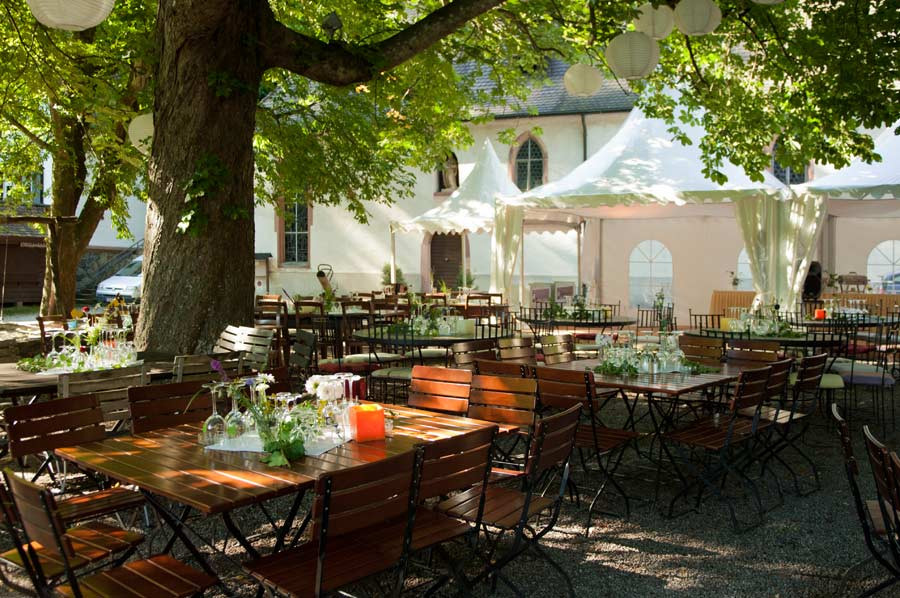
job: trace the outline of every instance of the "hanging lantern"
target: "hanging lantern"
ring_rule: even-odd
[[[674,14],[670,6],[662,5],[655,9],[650,2],[648,2],[639,7],[640,14],[634,21],[635,29],[657,40],[663,39],[669,35],[673,29],[674,25]]]
[[[149,155],[154,131],[153,113],[145,113],[139,115],[133,119],[129,125],[127,130],[129,139],[138,151],[145,155]]]
[[[72,31],[80,31],[97,26],[107,18],[112,10],[115,0],[27,0],[28,5],[36,19],[47,27]]]
[[[718,6],[711,0],[680,0],[674,10],[675,23],[679,30],[686,35],[697,36],[712,33],[721,22],[722,14]]]
[[[563,79],[564,87],[569,94],[576,97],[588,97],[594,95],[600,88],[603,82],[603,75],[598,69],[590,65],[579,63],[571,66],[567,69]]]
[[[659,60],[659,47],[656,41],[644,33],[631,31],[619,35],[611,40],[605,51],[606,60],[610,68],[616,77],[629,80],[645,78],[654,70]]]

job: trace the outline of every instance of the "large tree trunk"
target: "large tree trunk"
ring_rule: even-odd
[[[227,324],[247,324],[252,320],[254,253],[252,140],[261,70],[255,47],[258,34],[258,3],[245,0],[210,0],[195,3],[160,0],[157,22],[159,57],[155,91],[154,138],[149,177],[149,196],[144,253],[144,290],[136,340],[139,349],[169,353],[186,353],[208,348]],[[189,204],[185,202],[185,187],[193,185],[192,199],[197,199],[191,233],[178,230]],[[203,178],[204,172],[218,171],[223,175]],[[197,218],[206,221],[197,227]]]

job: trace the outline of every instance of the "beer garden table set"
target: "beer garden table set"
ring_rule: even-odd
[[[245,427],[236,435],[225,427],[230,417],[214,414],[204,422],[109,438],[99,441],[56,450],[59,457],[125,485],[136,486],[171,531],[166,550],[179,540],[208,574],[217,576],[209,561],[196,546],[199,541],[222,555],[224,547],[216,546],[190,526],[188,516],[192,511],[206,517],[219,516],[231,535],[251,558],[259,558],[259,551],[236,522],[232,512],[241,507],[258,506],[266,513],[275,534],[274,553],[284,549],[305,495],[320,474],[380,460],[412,450],[420,443],[451,437],[494,423],[397,406],[384,407],[374,403],[356,402],[357,376],[336,375],[312,377],[308,382],[305,395],[280,394],[267,399],[264,394],[269,380],[260,375],[248,384],[253,393],[244,406],[255,420],[256,430]],[[279,527],[264,509],[264,502],[287,495],[295,495],[283,523]],[[300,537],[313,515],[308,511],[295,533],[291,544]],[[500,426],[500,433],[513,432],[513,426]],[[210,392],[225,392],[224,386],[211,387]]]

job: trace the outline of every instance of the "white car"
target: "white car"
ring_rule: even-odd
[[[118,294],[124,299],[131,302],[140,300],[142,281],[142,256],[136,258],[121,269],[113,276],[102,281],[96,289],[97,302],[108,302]]]

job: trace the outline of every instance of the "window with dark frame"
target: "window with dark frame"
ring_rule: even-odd
[[[544,157],[542,150],[536,141],[529,137],[521,146],[518,150],[515,161],[515,182],[518,188],[522,191],[527,191],[542,184],[543,183]]]
[[[309,265],[309,210],[306,204],[295,203],[285,208],[283,243],[284,248],[283,263],[295,265]]]
[[[778,146],[777,140],[772,150],[772,168],[774,176],[787,185],[801,184],[807,181],[807,176],[806,169],[795,171],[789,167],[780,165],[775,158],[776,150]]]

